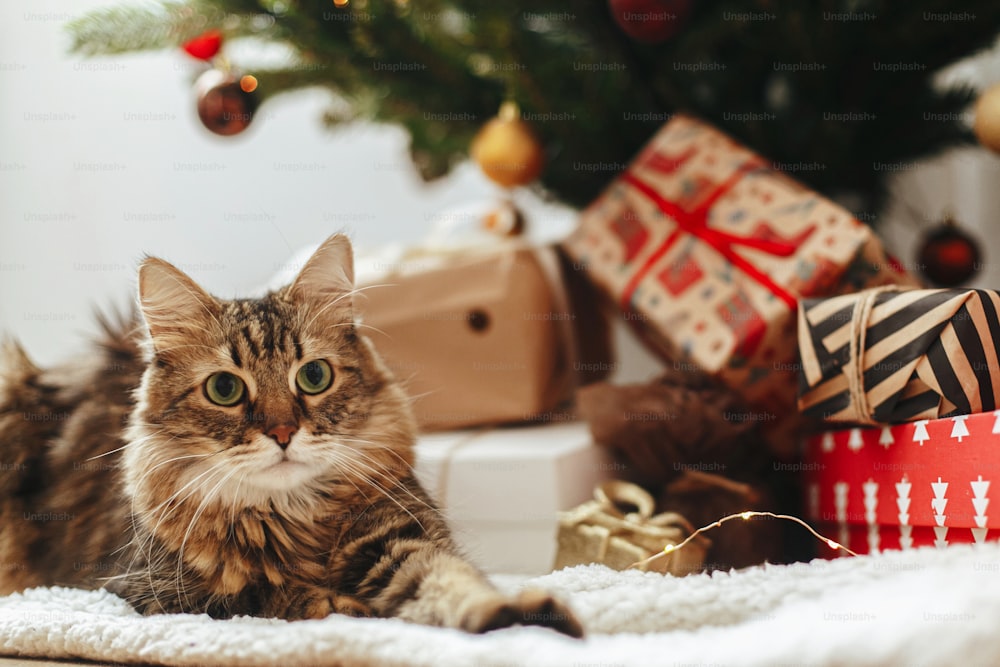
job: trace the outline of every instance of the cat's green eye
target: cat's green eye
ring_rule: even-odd
[[[218,405],[226,407],[235,405],[243,398],[245,391],[245,384],[239,377],[227,372],[219,372],[210,376],[205,384],[205,393],[209,400]]]
[[[333,372],[329,364],[323,360],[315,360],[307,363],[301,367],[296,375],[296,382],[299,388],[306,394],[317,394],[322,392],[329,388],[332,382],[333,376]]]

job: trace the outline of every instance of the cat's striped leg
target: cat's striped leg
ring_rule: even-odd
[[[547,627],[573,637],[582,637],[583,628],[568,607],[547,593],[535,590],[525,590],[512,598],[496,590],[475,567],[454,554],[429,545],[424,549],[410,553],[399,564],[387,586],[372,601],[373,608],[382,616],[392,616],[423,624],[457,628],[478,634],[515,625],[535,625]]]

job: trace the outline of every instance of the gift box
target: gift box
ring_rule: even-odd
[[[574,386],[604,377],[612,367],[607,321],[596,305],[588,284],[557,249],[498,242],[494,246],[456,251],[414,252],[383,262],[381,274],[361,286],[363,297],[357,299],[357,309],[373,343],[413,400],[413,409],[422,430],[429,431],[541,419],[570,399]]]
[[[826,299],[804,300],[799,313],[799,342],[801,354],[800,394],[799,405],[803,413],[833,421],[868,423],[891,423],[938,418],[994,410],[1000,393],[1000,367],[996,346],[1000,336],[1000,294],[987,290],[875,290]]]
[[[677,546],[696,530],[680,513],[668,512],[653,515],[655,502],[652,496],[639,486],[619,480],[611,480],[596,486],[594,499],[559,515],[558,549],[555,561],[555,570],[580,564],[599,563],[617,570],[624,570],[636,565],[638,569],[681,576],[702,570],[709,541],[701,536],[696,537],[682,549],[665,554],[650,562],[646,562],[650,557],[663,551],[666,546]]]
[[[859,553],[1000,540],[1000,521],[990,509],[991,500],[1000,490],[1000,410],[875,428],[854,428],[824,433],[807,439],[804,463],[792,472],[805,474],[809,518],[820,532]]]
[[[582,215],[578,228],[563,244],[600,290],[615,301],[651,347],[669,361],[695,363],[738,391],[762,420],[776,421],[795,409],[795,311],[800,297],[835,294],[881,284],[914,282],[887,257],[876,235],[845,210],[777,172],[764,159],[705,124],[687,116],[676,116],[655,136],[628,168]]]
[[[460,547],[476,564],[491,573],[540,575],[551,572],[556,553],[558,513],[576,506],[591,497],[596,484],[623,471],[623,465],[612,460],[606,450],[593,444],[585,425],[579,421],[554,424],[428,434],[419,439],[416,450],[415,474],[441,508]]]

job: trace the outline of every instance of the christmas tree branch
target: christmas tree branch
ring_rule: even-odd
[[[324,85],[356,108],[329,114],[331,122],[359,117],[403,125],[412,135],[412,150],[425,176],[440,175],[462,156],[471,136],[507,96],[516,100],[546,147],[548,161],[543,184],[569,204],[585,204],[620,171],[602,165],[625,165],[675,109],[696,113],[778,164],[791,165],[798,179],[828,195],[857,194],[869,197],[866,209],[874,211],[890,172],[873,166],[924,157],[971,138],[960,118],[971,98],[969,91],[942,92],[931,85],[940,68],[995,42],[1000,24],[1000,2],[974,0],[957,11],[945,0],[914,0],[904,6],[873,0],[846,3],[823,0],[725,0],[709,3],[675,0],[690,7],[669,38],[653,45],[636,42],[616,25],[607,0],[507,0],[352,0],[344,7],[327,0],[164,0],[97,10],[70,24],[74,52],[89,56],[178,47],[207,29],[218,29],[227,41],[246,36],[292,48],[297,64],[258,73],[263,97],[306,86]]]
[[[253,26],[251,17],[228,14],[210,6],[201,6],[194,3],[165,2],[157,5],[126,6],[95,10],[71,22],[67,26],[73,38],[71,51],[89,56],[112,55],[145,50],[156,50],[175,47],[205,31],[209,27],[225,24],[226,32],[231,35],[257,35],[261,30]]]

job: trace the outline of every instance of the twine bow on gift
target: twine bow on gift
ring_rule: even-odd
[[[991,290],[914,290],[899,286],[889,286],[823,299],[803,299],[799,323],[802,388],[799,399],[800,410],[807,415],[834,421],[876,425],[941,418],[995,410],[1000,404],[1000,369],[996,331],[1000,330],[1000,294]]]
[[[649,257],[643,265],[632,277],[623,291],[622,305],[626,310],[630,308],[633,295],[641,281],[653,266],[664,256],[683,234],[690,234],[715,250],[733,265],[785,303],[794,312],[797,306],[797,297],[779,285],[769,276],[735,251],[737,247],[749,248],[780,257],[789,257],[795,254],[797,246],[786,241],[738,236],[709,227],[708,220],[712,207],[738,183],[747,173],[762,168],[760,160],[749,160],[742,165],[728,178],[692,209],[685,209],[660,195],[655,188],[635,175],[627,172],[621,176],[621,180],[630,185],[653,202],[677,227],[670,235]]]
[[[898,286],[889,285],[875,288],[860,293],[852,311],[849,348],[849,367],[853,372],[847,373],[848,387],[851,411],[850,418],[866,424],[876,424],[871,415],[872,411],[865,386],[864,373],[864,366],[860,358],[865,349],[868,321],[879,293],[900,291]]]
[[[680,514],[669,512],[653,515],[655,504],[652,496],[639,486],[618,480],[601,483],[595,490],[594,499],[572,510],[560,513],[559,550],[555,567],[559,568],[586,563],[602,563],[614,569],[625,569],[635,563],[663,550],[665,545],[678,544],[694,532],[693,526]],[[700,571],[710,541],[699,536],[692,549],[653,562],[649,569],[679,575]],[[628,506],[635,507],[635,511],[622,510]]]

